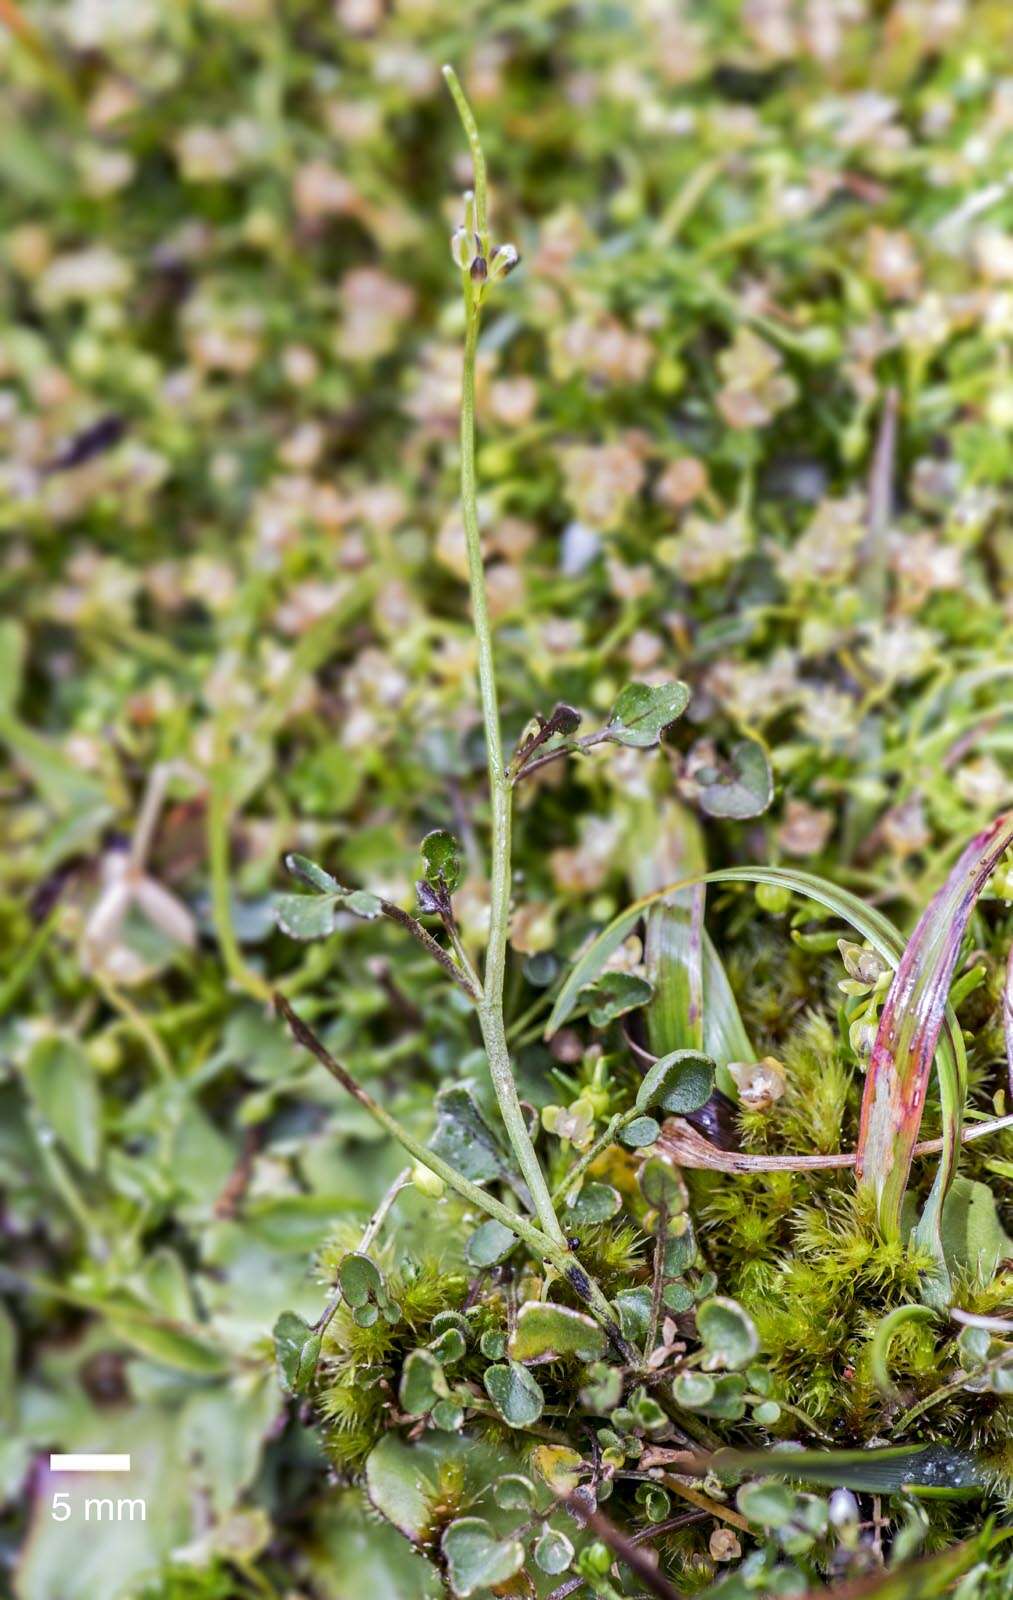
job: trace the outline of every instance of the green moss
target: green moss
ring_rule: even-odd
[[[360,1327],[347,1307],[341,1306],[327,1328],[315,1400],[325,1424],[325,1445],[336,1466],[347,1471],[358,1467],[384,1430],[389,1412],[395,1407],[399,1371],[406,1353],[426,1341],[431,1321],[440,1311],[460,1308],[468,1284],[462,1274],[447,1272],[436,1262],[423,1262],[387,1276],[388,1291],[402,1314],[393,1325],[381,1317],[370,1327]]]
[[[602,1286],[606,1293],[612,1293],[641,1279],[647,1274],[646,1255],[650,1242],[634,1223],[625,1220],[584,1226],[575,1230],[572,1236],[577,1240],[577,1253],[583,1266]]]

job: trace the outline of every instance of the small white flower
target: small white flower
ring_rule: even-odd
[[[729,1063],[728,1069],[739,1090],[741,1103],[747,1109],[757,1111],[766,1110],[784,1095],[786,1087],[784,1068],[774,1057],[768,1056],[757,1062],[749,1063]]]
[[[121,984],[140,983],[151,971],[151,962],[127,941],[124,928],[130,912],[135,909],[171,942],[192,949],[197,941],[197,925],[188,907],[146,871],[146,860],[172,768],[162,765],[152,771],[130,848],[107,850],[101,861],[102,888],[85,922],[81,942],[82,969]]]

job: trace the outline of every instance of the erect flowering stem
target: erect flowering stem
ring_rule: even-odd
[[[494,1089],[509,1140],[543,1232],[556,1244],[565,1247],[565,1239],[520,1105],[507,1043],[503,1009],[511,883],[511,785],[503,754],[492,642],[478,520],[475,457],[475,372],[483,282],[464,270],[465,326],[460,439],[461,461],[461,508],[466,538],[473,623],[477,644],[479,681],[486,745],[491,814],[490,924],[478,1016]],[[444,73],[467,135],[473,158],[475,231],[483,261],[488,248],[485,167],[474,119],[453,69],[445,66]]]
[[[508,1227],[535,1252],[563,1268],[568,1267],[572,1259],[564,1249],[565,1261],[544,1234],[521,1214],[512,1211],[459,1172],[415,1137],[356,1081],[347,1070],[327,1049],[323,1042],[297,1013],[281,993],[276,991],[273,996],[274,1007],[287,1023],[296,1041],[313,1055],[366,1112],[413,1157],[463,1198]]]
[[[486,166],[476,120],[454,69],[448,64],[443,67],[443,74],[459,115],[469,145],[473,167],[475,214],[476,229],[483,255],[487,255],[488,246]]]
[[[467,1178],[420,1141],[367,1092],[336,1059],[280,992],[273,992],[274,1007],[285,1020],[297,1042],[310,1052],[360,1106],[417,1161],[463,1198],[508,1228],[538,1257],[547,1262],[587,1306],[606,1333],[617,1352],[628,1365],[636,1366],[639,1358],[622,1333],[616,1314],[598,1285],[583,1271],[564,1239],[550,1237],[521,1214],[515,1212]]]

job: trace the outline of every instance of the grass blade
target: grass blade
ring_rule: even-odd
[[[617,915],[585,950],[574,965],[558,995],[546,1028],[546,1036],[550,1036],[561,1027],[573,1009],[581,989],[594,980],[609,958],[652,906],[696,885],[725,882],[764,883],[786,888],[820,904],[846,921],[864,937],[894,966],[898,964],[904,948],[901,936],[887,918],[849,892],[816,875],[788,868],[766,867],[733,867],[694,874],[644,895]]]
[[[943,1442],[869,1449],[835,1450],[720,1450],[710,1464],[722,1479],[731,1480],[753,1472],[789,1478],[825,1487],[846,1487],[856,1491],[881,1494],[897,1493],[905,1489],[942,1491],[962,1496],[985,1488],[988,1475],[974,1457]]]
[[[735,1100],[738,1090],[727,1071],[728,1062],[754,1060],[755,1052],[747,1034],[721,958],[702,924],[704,901],[701,885],[679,901],[653,907],[648,914],[645,948],[648,975],[656,991],[645,1012],[649,1045],[656,1057],[681,1049],[702,1049],[718,1066],[718,1088]]]
[[[550,1037],[571,1013],[580,989],[593,980],[608,959],[652,906],[700,883],[736,882],[765,883],[785,888],[819,904],[849,923],[894,969],[900,965],[905,949],[903,937],[885,915],[844,889],[819,876],[791,868],[750,866],[720,869],[691,876],[643,896],[615,917],[581,955],[560,989],[545,1032]],[[916,1233],[917,1241],[934,1255],[937,1269],[925,1292],[934,1302],[947,1296],[949,1282],[940,1234],[941,1206],[957,1168],[966,1085],[966,1059],[961,1034],[951,1011],[945,1010],[934,1042],[943,1124],[943,1147],[934,1184]],[[715,982],[715,994],[720,990],[720,979]],[[911,1144],[917,1139],[917,1126]]]
[[[890,1238],[900,1236],[902,1203],[925,1100],[929,1073],[943,1026],[949,989],[964,932],[977,899],[1013,837],[1013,812],[999,819],[972,840],[920,919],[906,947],[882,1012],[865,1086],[858,1149],[857,1174],[861,1185],[875,1194],[881,1227]],[[944,1123],[955,1158],[962,1107],[950,1086],[944,1094]],[[940,1206],[946,1180],[938,1184]],[[951,1048],[959,1032],[952,1029]],[[930,1214],[929,1226],[939,1220]]]

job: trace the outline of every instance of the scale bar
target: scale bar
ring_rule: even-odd
[[[87,1472],[91,1471],[130,1472],[131,1458],[129,1454],[101,1453],[57,1453],[49,1455],[50,1470],[54,1472]]]

